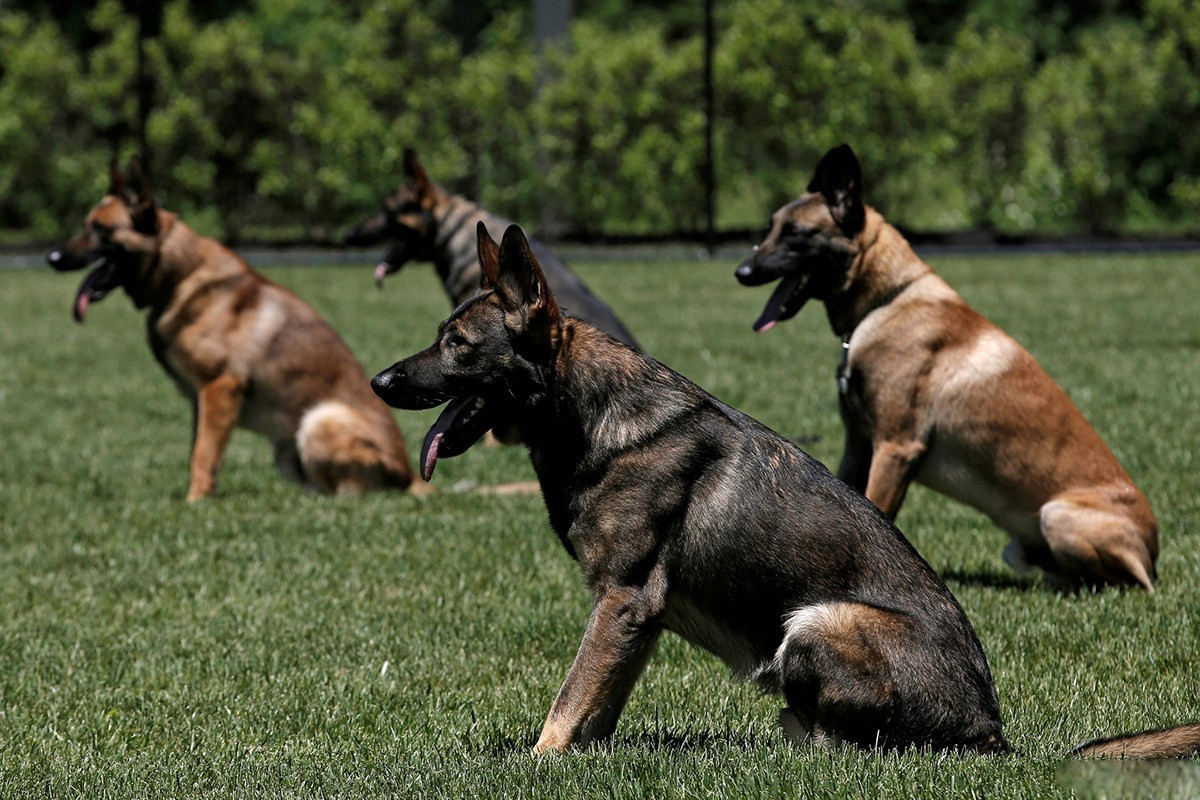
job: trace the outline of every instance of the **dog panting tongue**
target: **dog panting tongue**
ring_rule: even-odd
[[[90,306],[91,302],[103,299],[116,284],[116,270],[115,265],[105,260],[98,266],[91,270],[81,283],[77,291],[73,308],[73,317],[77,323],[82,323]]]
[[[421,471],[422,478],[428,482],[431,478],[436,465],[441,445],[446,433],[453,425],[460,413],[474,402],[475,398],[470,396],[460,400],[452,402],[443,410],[424,438],[420,457]]]
[[[82,292],[77,295],[73,311],[73,315],[76,322],[82,323],[83,322],[90,304],[90,296],[86,293]]]
[[[757,332],[764,332],[773,328],[785,310],[789,310],[795,313],[798,309],[787,309],[788,304],[796,290],[807,277],[806,273],[798,271],[783,278],[775,289],[759,317],[753,325],[753,329]]]
[[[382,288],[383,283],[385,276],[391,271],[391,266],[385,261],[380,261],[374,269],[374,279],[377,287]]]

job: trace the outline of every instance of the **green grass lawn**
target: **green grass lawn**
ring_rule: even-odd
[[[916,487],[897,522],[958,596],[979,633],[995,674],[1016,758],[993,758],[921,753],[883,756],[842,749],[806,751],[787,744],[774,721],[782,701],[732,681],[719,661],[671,636],[663,640],[610,743],[565,756],[534,760],[528,752],[578,645],[590,603],[577,570],[552,533],[538,497],[483,498],[453,488],[533,477],[523,450],[481,446],[438,465],[436,496],[377,495],[354,501],[308,495],[277,477],[266,441],[238,431],[227,455],[216,498],[191,508],[184,503],[190,412],[145,346],[142,320],[121,294],[93,308],[85,326],[72,324],[69,308],[79,277],[42,271],[0,272],[0,797],[699,797],[901,798],[1190,797],[1200,794],[1199,765],[1062,765],[1062,753],[1086,738],[1200,718],[1200,261],[1195,256],[1029,256],[938,258],[934,264],[970,302],[1023,342],[1071,395],[1149,497],[1161,525],[1160,591],[1061,596],[1015,580],[999,556],[1006,537],[978,513]],[[766,335],[749,330],[768,293],[739,287],[727,262],[589,262],[573,264],[625,319],[647,350],[726,401],[790,436],[818,435],[809,451],[834,466],[842,444],[832,375],[841,353],[818,305]],[[448,305],[429,268],[408,268],[377,293],[363,267],[291,267],[265,270],[312,302],[343,333],[371,374],[429,343]],[[414,455],[437,411],[397,414]]]

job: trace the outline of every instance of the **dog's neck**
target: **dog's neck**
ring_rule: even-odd
[[[177,302],[185,295],[196,291],[206,284],[227,280],[235,275],[249,273],[249,268],[242,259],[215,239],[200,235],[183,222],[172,212],[160,211],[157,247],[153,253],[146,255],[137,276],[126,285],[126,290],[137,309],[149,308],[152,315],[160,314],[169,306]]]
[[[617,341],[585,322],[563,316],[552,360],[546,369],[546,392],[537,404],[527,410],[519,426],[541,484],[553,525],[562,538],[569,526],[568,499],[573,495],[570,487],[594,483],[614,455],[656,435],[675,417],[686,413],[704,399],[701,390],[665,366]]]
[[[868,314],[894,300],[915,281],[933,272],[931,268],[917,256],[905,238],[877,212],[873,208],[867,207],[866,224],[857,239],[858,251],[851,259],[845,285],[825,300],[828,317],[834,333],[846,340]]]

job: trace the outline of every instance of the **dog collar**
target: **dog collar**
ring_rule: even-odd
[[[849,341],[849,334],[842,337],[841,345],[842,347],[842,355],[837,370],[836,377],[839,394],[844,395],[848,393],[848,355],[850,346]]]

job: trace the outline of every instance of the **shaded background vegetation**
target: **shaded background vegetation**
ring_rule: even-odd
[[[696,232],[704,223],[702,56],[703,4],[697,0],[576,0],[568,40],[536,56],[529,0],[358,0],[226,0],[202,3],[105,0],[97,4],[21,1],[0,6],[0,229],[6,242],[51,239],[72,228],[103,189],[109,155],[144,150],[164,203],[181,211],[201,230],[228,238],[335,238],[342,225],[370,210],[398,181],[401,149],[414,144],[434,177],[513,218],[577,235]],[[802,190],[817,158],[829,145],[850,141],[865,163],[869,200],[902,226],[927,230],[981,229],[998,233],[1180,233],[1200,230],[1200,5],[1190,0],[975,0],[866,0],[826,3],[779,0],[720,0],[716,4],[716,128],[717,226],[725,230],[760,226],[771,208]]]

